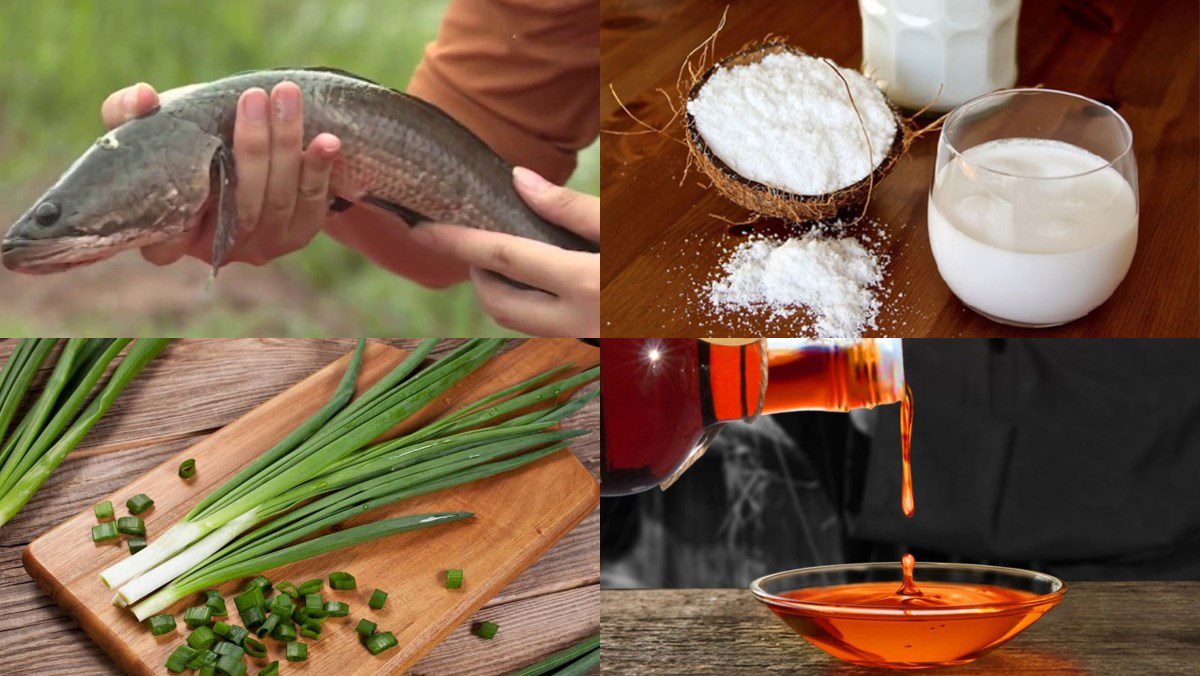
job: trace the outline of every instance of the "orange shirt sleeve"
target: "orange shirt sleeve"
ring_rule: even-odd
[[[576,153],[597,138],[599,124],[599,6],[597,0],[452,0],[444,15],[436,40],[428,45],[408,87],[409,92],[432,103],[465,124],[511,164],[532,168],[551,180],[562,184],[575,168]]]

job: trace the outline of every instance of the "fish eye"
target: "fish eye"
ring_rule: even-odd
[[[96,145],[104,149],[113,149],[117,148],[119,144],[115,137],[111,135],[105,135],[98,138]]]
[[[34,215],[36,221],[39,225],[48,226],[56,222],[60,214],[60,210],[57,204],[49,201],[43,201],[35,208]]]

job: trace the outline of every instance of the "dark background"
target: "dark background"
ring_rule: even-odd
[[[770,572],[812,565],[871,560],[895,561],[908,550],[920,561],[966,561],[1032,568],[1071,580],[1200,580],[1200,342],[1191,340],[911,339],[904,341],[905,371],[915,399],[912,455],[917,512],[908,520],[900,513],[899,405],[851,413],[791,413],[727,427],[706,454],[670,490],[602,500],[602,584],[607,587],[735,587]]]

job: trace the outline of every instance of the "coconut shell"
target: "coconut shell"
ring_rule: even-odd
[[[877,185],[889,172],[907,147],[907,127],[898,109],[884,96],[896,120],[896,134],[888,153],[871,175],[849,186],[825,195],[801,195],[769,186],[747,178],[737,173],[712,152],[703,139],[690,112],[685,114],[686,140],[691,154],[698,167],[708,176],[721,194],[737,204],[755,213],[796,222],[822,221],[831,220],[845,210],[862,207],[866,201],[872,185]],[[748,47],[716,63],[704,72],[693,84],[688,95],[689,101],[695,98],[708,79],[720,68],[756,63],[769,54],[786,52],[808,56],[801,50],[780,42],[769,42]]]

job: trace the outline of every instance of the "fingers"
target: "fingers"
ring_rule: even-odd
[[[157,93],[151,86],[145,83],[138,83],[132,86],[114,92],[108,96],[101,106],[101,115],[104,126],[110,130],[135,117],[151,110],[160,103]]]
[[[413,239],[424,246],[467,263],[472,266],[489,270],[514,280],[560,295],[572,288],[574,272],[585,258],[591,259],[595,254],[567,251],[542,242],[505,234],[446,224],[427,224],[411,229]]]
[[[311,141],[304,153],[295,205],[289,230],[283,246],[288,251],[296,250],[307,244],[321,228],[327,216],[329,204],[329,189],[330,177],[334,161],[340,148],[340,141],[336,136],[329,134],[320,134]]]
[[[235,238],[235,246],[248,243],[261,215],[270,166],[270,143],[269,96],[260,87],[244,91],[239,100],[233,135],[235,169],[237,177],[235,199],[238,218],[238,232]]]
[[[515,167],[513,173],[514,186],[522,197],[533,210],[550,222],[568,229],[593,241],[600,241],[600,202],[598,198],[555,185],[534,172],[523,167]]]
[[[562,301],[547,293],[534,289],[519,289],[490,271],[473,267],[470,272],[476,295],[485,311],[501,326],[527,334],[543,336],[564,336],[569,334],[564,326]]]
[[[286,238],[286,232],[296,205],[297,191],[303,157],[302,99],[299,87],[292,82],[284,82],[276,86],[271,92],[272,116],[270,127],[270,169],[264,203],[264,210],[260,225],[282,238]]]

